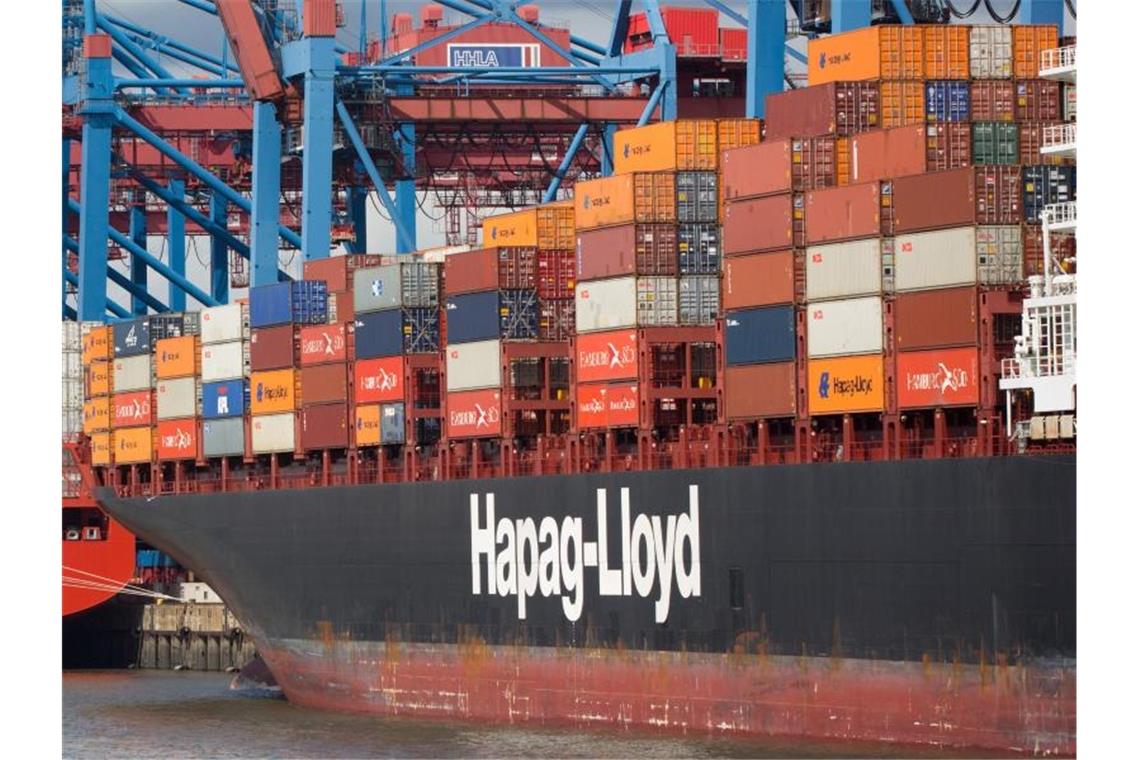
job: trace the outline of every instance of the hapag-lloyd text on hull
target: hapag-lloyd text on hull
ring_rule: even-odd
[[[699,486],[689,485],[689,512],[665,516],[640,513],[631,521],[630,488],[621,487],[621,566],[609,568],[609,537],[607,533],[607,490],[596,489],[597,541],[584,541],[583,518],[567,516],[559,523],[552,517],[516,519],[503,518],[496,523],[494,493],[485,493],[485,518],[481,520],[479,494],[470,494],[472,593],[516,597],[519,620],[527,618],[527,599],[536,595],[561,597],[563,613],[570,622],[578,621],[583,609],[587,567],[597,567],[598,596],[635,596],[650,599],[656,588],[655,621],[663,624],[668,618],[674,582],[682,599],[701,596],[700,557]],[[486,592],[482,581],[485,574]]]

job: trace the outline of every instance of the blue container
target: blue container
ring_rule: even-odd
[[[500,290],[499,308],[500,326],[500,338],[516,340],[535,340],[538,336],[538,304],[537,293],[534,289]]]
[[[266,327],[290,323],[299,324],[325,324],[328,319],[328,293],[327,284],[320,280],[302,280],[255,287],[250,289],[249,301],[250,309],[250,324],[252,328]]]
[[[151,350],[150,323],[149,318],[144,317],[128,321],[115,323],[111,326],[115,358],[123,358],[148,354]]]
[[[202,411],[204,419],[216,419],[242,416],[248,404],[249,389],[247,383],[240,379],[235,379],[217,382],[204,383],[202,387]]]
[[[440,350],[441,338],[439,311],[436,307],[417,307],[404,309],[403,320],[404,349],[405,353],[435,353]]]
[[[405,406],[403,402],[381,405],[380,413],[381,433],[381,445],[387,445],[405,444]]]
[[[1024,217],[1026,222],[1039,224],[1041,213],[1047,205],[1076,200],[1076,166],[1033,165],[1024,167],[1022,172]]]
[[[404,325],[403,310],[397,308],[357,315],[355,322],[355,359],[370,359],[401,355],[404,347]]]
[[[957,122],[970,121],[970,104],[969,83],[965,81],[949,80],[927,82],[925,90],[925,105],[926,121],[931,122]]]
[[[788,305],[731,311],[725,313],[725,345],[727,364],[732,365],[760,364],[793,361],[795,356],[794,306]]]
[[[460,343],[499,339],[536,339],[538,335],[538,308],[536,292],[532,289],[519,290],[486,291],[455,296],[447,299],[447,343]]]

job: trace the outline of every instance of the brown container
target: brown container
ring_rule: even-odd
[[[851,186],[812,191],[807,193],[805,202],[806,232],[805,238],[808,245],[878,236],[880,231],[880,187],[878,181]]]
[[[726,256],[792,248],[803,246],[803,196],[796,194],[784,194],[726,204],[722,244]]]
[[[794,252],[789,250],[757,254],[726,258],[723,264],[724,272],[722,283],[722,307],[727,310],[790,303],[794,300]]]
[[[294,328],[291,324],[251,330],[250,345],[250,361],[252,371],[261,371],[293,367],[296,353],[295,349]]]
[[[491,264],[491,268],[498,268],[498,289],[534,289],[537,284],[537,250],[533,248],[505,247],[496,248],[497,257]]]
[[[725,413],[729,421],[794,416],[796,409],[796,374],[794,361],[785,363],[749,365],[727,367],[725,381]]]
[[[1062,122],[1020,122],[1018,126],[1018,133],[1019,163],[1024,166],[1045,164],[1050,165],[1060,165],[1072,163],[1071,159],[1058,155],[1042,155],[1040,151],[1042,146],[1045,126],[1058,126]]]
[[[1044,255],[1042,227],[1038,224],[1024,224],[1022,237],[1024,249],[1024,270],[1026,276],[1039,275],[1044,275]],[[1054,233],[1051,237],[1051,258],[1061,263],[1062,267],[1075,267],[1074,263],[1069,261],[1076,257],[1076,238],[1071,234]]]
[[[1036,79],[1015,82],[1015,117],[1017,121],[1059,121],[1062,117],[1062,104],[1060,82]]]
[[[966,287],[902,294],[896,297],[894,305],[895,347],[900,351],[958,346],[972,346],[978,344],[978,322],[977,317],[978,299],[977,288]]]
[[[1013,82],[1008,80],[975,80],[970,83],[970,121],[1014,121],[1015,117],[1014,92]]]
[[[346,402],[348,398],[348,365],[344,363],[333,363],[306,367],[300,370],[300,398],[303,404],[321,404],[333,402]]]
[[[922,173],[926,170],[926,126],[907,126],[886,130],[877,130],[856,135],[852,138],[851,161],[851,183],[858,183]]]
[[[1017,224],[1022,221],[1022,193],[1021,170],[1019,166],[977,166],[975,170],[975,196],[977,204],[976,223],[986,225],[1002,225]]]
[[[926,128],[926,170],[933,172],[968,167],[972,162],[972,135],[971,124],[967,122],[937,122],[928,124]]]
[[[539,306],[538,340],[543,341],[567,341],[573,336],[575,325],[575,302],[571,300],[541,300]]]
[[[578,248],[576,258],[577,280],[584,281],[631,275],[676,275],[678,259],[676,235],[676,224],[627,224],[618,226],[580,232],[578,236]]]
[[[306,451],[328,449],[347,448],[349,436],[348,405],[342,402],[338,403],[307,405],[302,409],[300,417],[300,428],[301,448]]]
[[[880,120],[882,128],[892,128],[925,123],[925,93],[923,81],[895,81],[882,81],[881,86]]]
[[[976,191],[978,175],[984,176],[996,167],[969,167],[960,169],[922,174],[899,178],[893,181],[894,228],[896,233],[903,233],[971,225],[981,216],[976,201]],[[986,224],[1015,224],[1015,220],[1001,222],[977,221]]]
[[[344,291],[330,292],[330,322],[348,322],[353,319],[355,315],[354,304],[354,292],[351,288]]]
[[[722,180],[725,202],[789,192],[792,188],[792,143],[791,139],[775,140],[770,138],[763,143],[727,151],[722,154]]]
[[[445,257],[443,286],[447,296],[498,289],[497,249],[482,249],[473,251],[452,254]]]
[[[837,82],[791,90],[768,96],[766,103],[766,141],[791,137],[813,137],[827,135],[849,136],[859,132],[879,128],[879,83],[875,81],[859,82]]]
[[[353,286],[352,277],[356,269],[383,265],[387,257],[379,255],[369,255],[358,254],[325,258],[305,262],[303,266],[303,276],[305,280],[322,280],[326,282],[329,292],[351,291]]]
[[[797,192],[847,185],[851,180],[851,138],[829,136],[792,141],[792,180],[793,190]]]

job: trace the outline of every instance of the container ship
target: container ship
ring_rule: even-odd
[[[1070,386],[1073,332],[1042,331],[1044,288],[1075,283],[1075,238],[1047,221],[1075,197],[1075,160],[1050,137],[1072,126],[1066,85],[1038,76],[1038,60],[1058,43],[1056,27],[960,27],[875,27],[812,41],[808,58],[844,64],[809,68],[809,86],[768,97],[765,121],[689,119],[618,131],[613,176],[577,181],[570,198],[484,220],[482,249],[395,257],[348,255],[304,262],[304,280],[252,288],[245,302],[88,327],[87,371],[110,379],[85,399],[84,419],[101,502],[115,519],[210,583],[243,622],[277,683],[297,705],[390,715],[718,734],[791,736],[1076,754],[1075,384]],[[1050,367],[1051,402],[1040,404],[1032,382]]]

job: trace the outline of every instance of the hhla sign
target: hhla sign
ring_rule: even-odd
[[[621,566],[609,567],[610,539],[607,529],[607,490],[597,489],[595,539],[587,542],[583,517],[565,516],[560,522],[552,517],[495,520],[495,494],[485,494],[483,511],[477,494],[470,495],[472,593],[516,598],[519,620],[526,620],[528,600],[538,594],[544,597],[560,597],[564,614],[570,622],[579,620],[587,591],[585,573],[586,567],[597,568],[597,595],[654,598],[655,621],[662,624],[667,621],[674,584],[682,599],[701,596],[698,486],[690,484],[688,511],[670,515],[631,514],[629,488],[620,488],[621,532],[619,537]]]

